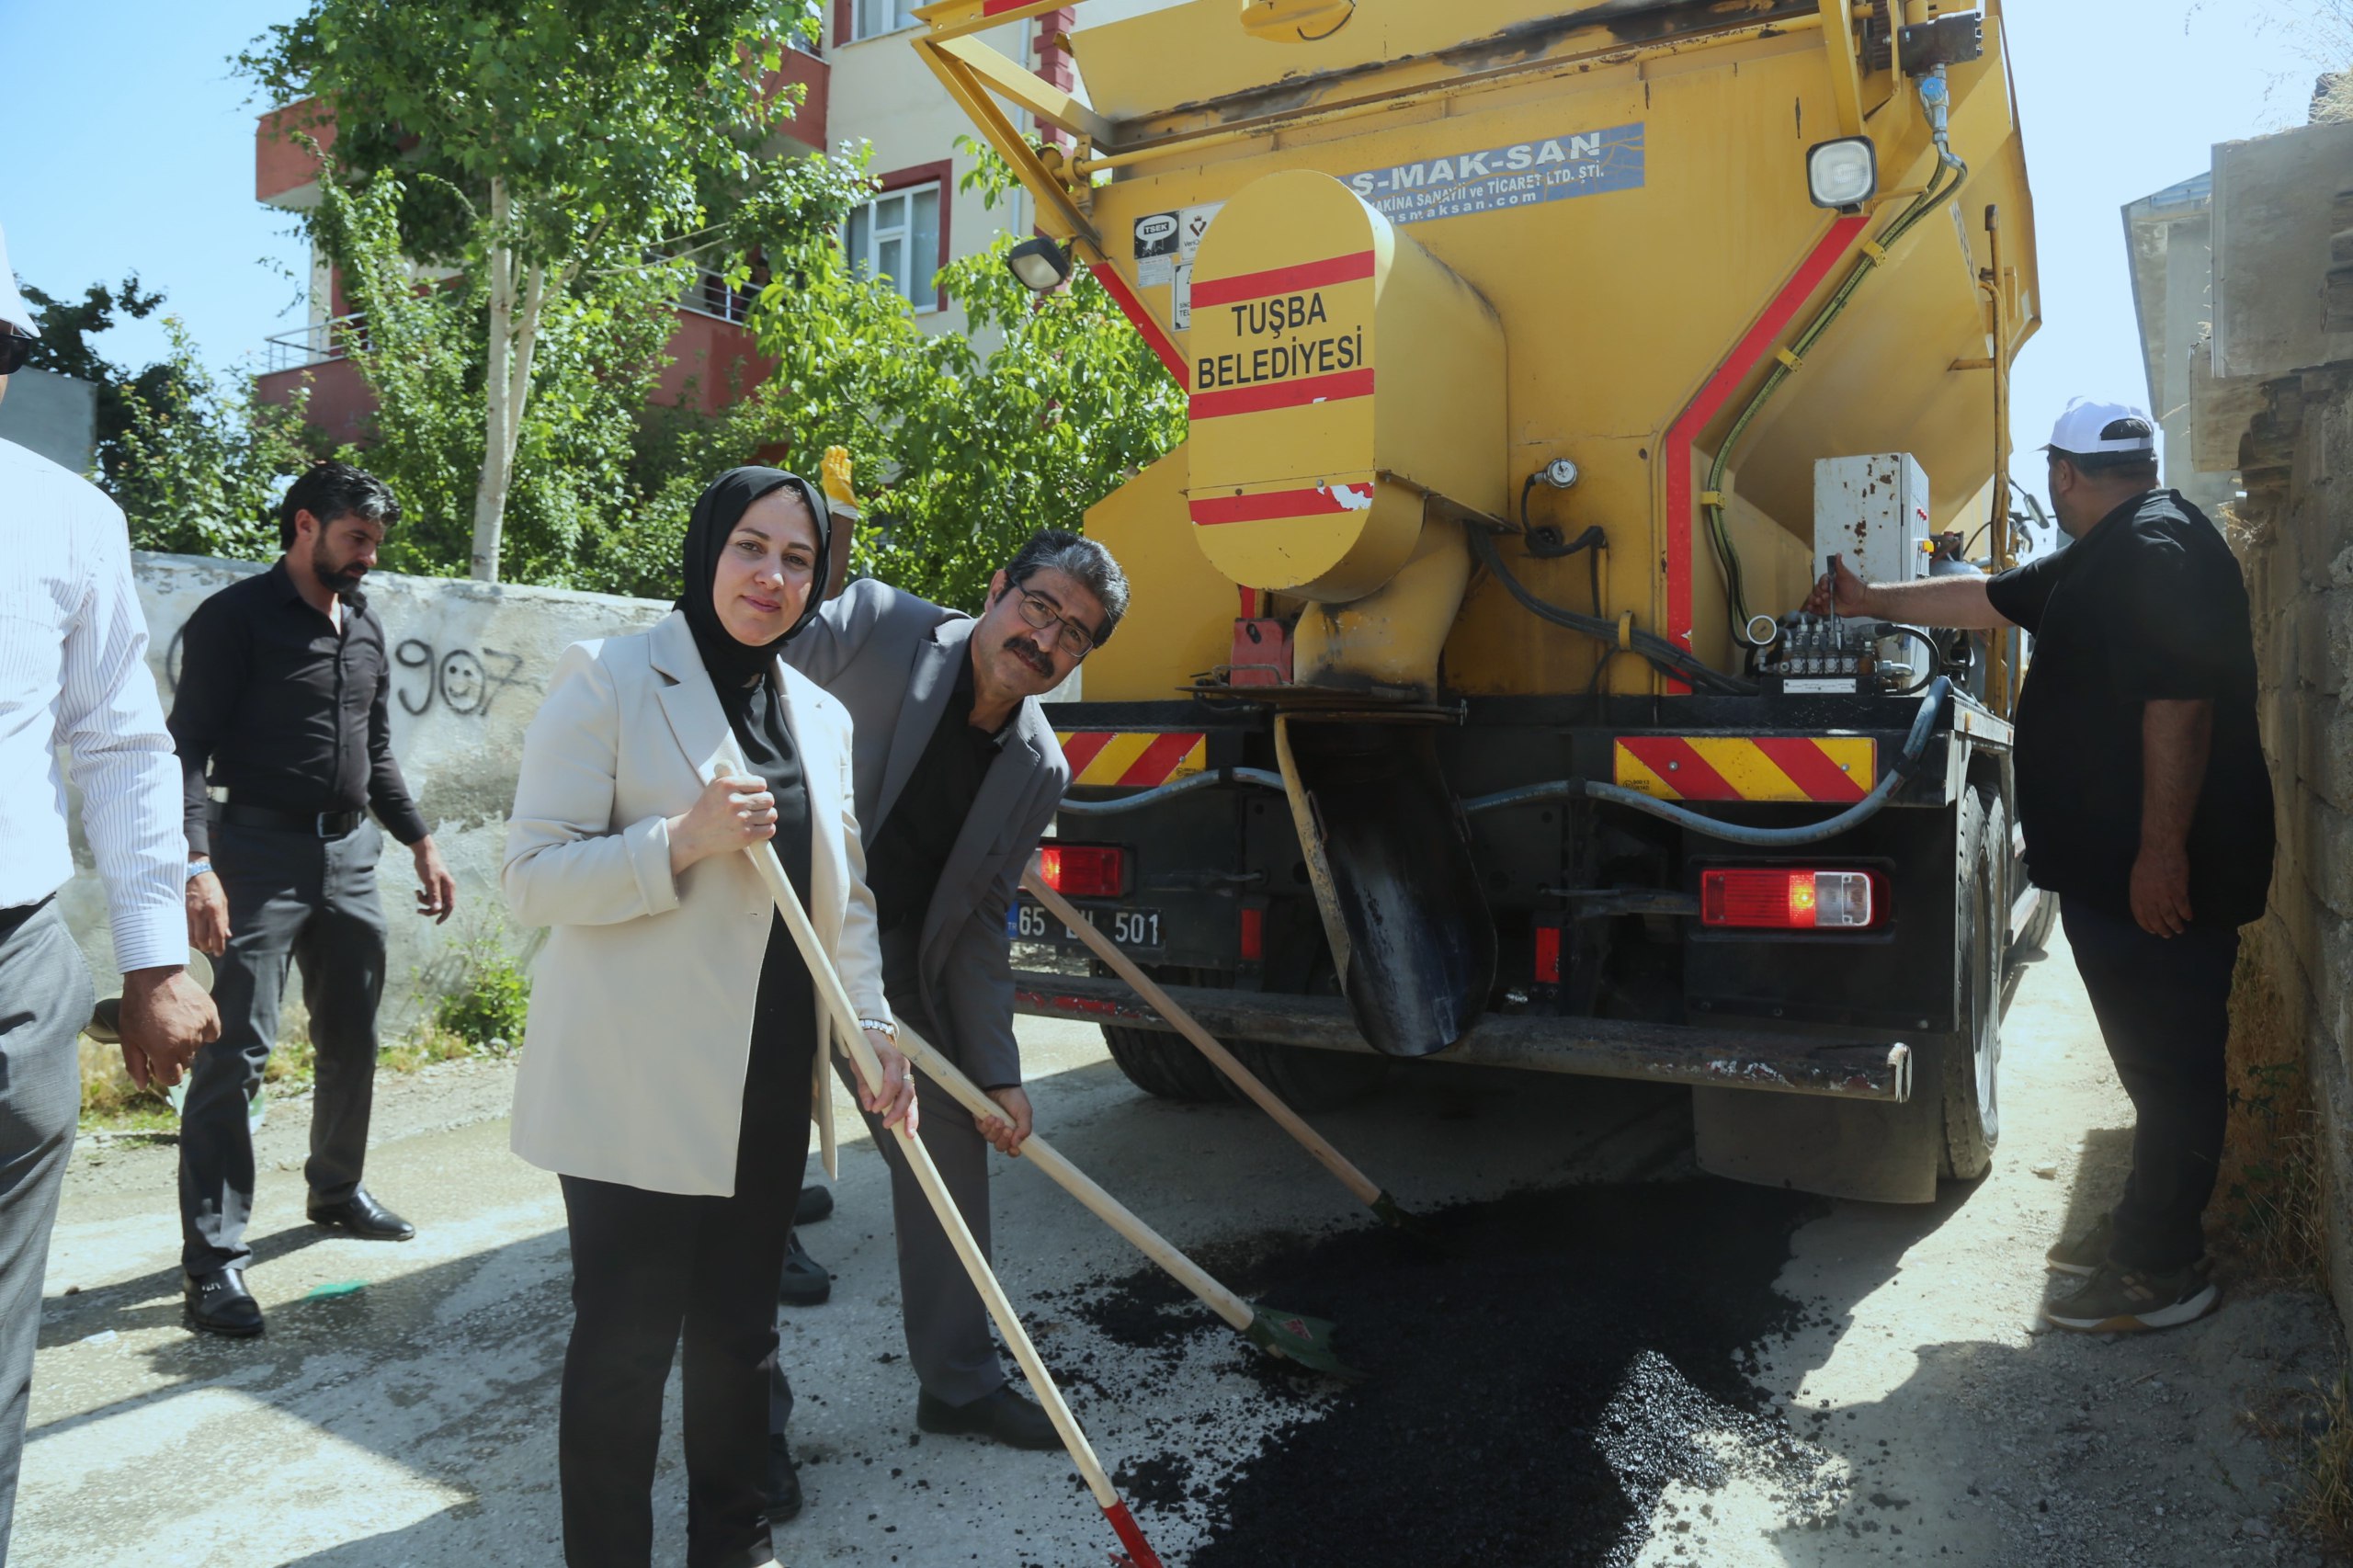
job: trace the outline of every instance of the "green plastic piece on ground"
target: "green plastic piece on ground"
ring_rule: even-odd
[[[351,1295],[364,1289],[369,1282],[365,1278],[337,1282],[323,1283],[313,1288],[305,1293],[303,1300],[320,1300]]]
[[[1315,1370],[1352,1377],[1363,1376],[1339,1359],[1331,1346],[1336,1325],[1328,1321],[1270,1309],[1252,1303],[1253,1315],[1245,1335],[1253,1343],[1273,1354]]]

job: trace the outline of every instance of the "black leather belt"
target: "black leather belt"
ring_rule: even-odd
[[[53,901],[53,893],[28,904],[0,909],[0,942],[8,939],[31,918]]]
[[[340,838],[355,830],[364,819],[365,812],[351,811],[312,813],[297,812],[231,801],[214,807],[214,820],[234,826],[298,833],[324,839]]]

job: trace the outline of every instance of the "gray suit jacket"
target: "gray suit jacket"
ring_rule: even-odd
[[[956,841],[914,946],[914,973],[907,973],[904,943],[884,943],[885,983],[893,996],[914,998],[938,1037],[931,1040],[983,1088],[1017,1085],[1022,1079],[1015,1036],[1007,914],[1020,874],[1051,818],[1071,776],[1061,748],[1036,699],[1023,700]],[[869,836],[883,826],[938,724],[975,624],[972,619],[869,578],[851,583],[784,651],[785,660],[839,700],[852,716],[856,815]]]

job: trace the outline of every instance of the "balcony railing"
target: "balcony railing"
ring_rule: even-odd
[[[366,347],[366,315],[355,312],[322,321],[264,339],[264,374],[296,369],[346,358],[352,342]]]
[[[697,269],[679,296],[678,304],[681,309],[738,324],[745,322],[757,293],[756,289],[730,289],[722,275],[712,271]]]

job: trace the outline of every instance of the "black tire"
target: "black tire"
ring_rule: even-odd
[[[1998,1085],[2004,964],[2007,929],[2010,852],[2006,813],[1999,800],[1971,791],[1964,798],[1959,822],[1961,861],[1958,889],[1956,960],[1962,983],[1960,1029],[1937,1051],[1944,1135],[1938,1174],[1947,1179],[1973,1180],[1987,1173],[1999,1135]]]
[[[1132,1084],[1152,1096],[1182,1103],[1205,1104],[1231,1101],[1223,1075],[1182,1035],[1162,1030],[1105,1025],[1101,1028],[1111,1057]]]
[[[1387,1078],[1388,1059],[1307,1048],[1242,1041],[1229,1047],[1239,1061],[1295,1111],[1306,1112],[1330,1109],[1359,1100],[1380,1088]]]

